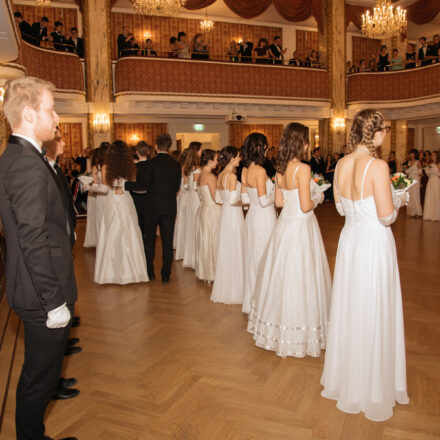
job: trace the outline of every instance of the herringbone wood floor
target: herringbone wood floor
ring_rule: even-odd
[[[214,304],[209,301],[210,287],[196,280],[193,271],[175,265],[171,284],[164,287],[160,281],[123,287],[111,285],[101,286],[93,284],[94,251],[76,247],[75,257],[79,294],[77,314],[81,316],[81,326],[72,332],[81,339],[83,352],[65,360],[64,377],[78,377],[81,394],[75,399],[53,403],[47,416],[47,432],[55,438],[76,434],[80,440],[306,440],[311,439],[382,440],[440,440],[440,297],[439,280],[440,224],[405,218],[403,212],[393,227],[397,244],[403,289],[406,335],[408,386],[410,405],[396,407],[394,418],[382,423],[370,422],[361,415],[347,415],[337,410],[334,402],[320,397],[320,379],[324,355],[319,359],[280,359],[275,354],[255,347],[246,329],[246,319],[239,307]],[[330,264],[333,269],[339,233],[343,222],[332,205],[324,205],[317,212]],[[21,340],[13,367],[11,385],[1,438],[5,440],[14,440],[14,392],[23,356]],[[83,241],[85,224],[81,222],[78,228],[79,244]]]

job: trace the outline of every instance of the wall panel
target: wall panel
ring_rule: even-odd
[[[380,40],[358,37],[352,36],[352,63],[358,66],[361,59],[365,59],[368,66],[368,61],[377,53],[380,48],[381,42]]]
[[[84,147],[82,133],[82,123],[59,123],[61,135],[65,143],[64,153],[66,158],[71,157],[75,158],[79,155]]]
[[[164,123],[115,123],[115,139],[121,139],[129,145],[135,145],[138,141],[143,140],[152,145],[154,145],[156,137],[161,134],[168,132],[168,124]]]
[[[284,128],[282,124],[251,124],[233,123],[229,123],[229,144],[235,146],[239,149],[243,144],[245,139],[250,133],[254,132],[258,132],[266,135],[268,142],[268,147],[274,147],[278,149],[281,136]]]

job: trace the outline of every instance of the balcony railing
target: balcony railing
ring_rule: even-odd
[[[347,76],[347,102],[350,104],[366,102],[403,101],[416,100],[424,98],[440,96],[440,64],[414,69],[380,73],[358,73]]]
[[[304,99],[324,101],[329,101],[329,75],[326,70],[285,66],[261,65],[251,65],[243,63],[230,63],[214,61],[202,61],[160,58],[128,57],[117,60],[115,64],[115,94],[135,93],[179,95],[194,95],[223,96],[288,99]]]
[[[83,66],[79,57],[75,54],[57,51],[36,47],[28,43],[21,41],[19,49],[19,56],[17,63],[25,67],[28,76],[34,76],[52,82],[58,91],[80,92],[85,93],[85,83]]]

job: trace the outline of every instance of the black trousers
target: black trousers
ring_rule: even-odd
[[[24,328],[25,357],[16,392],[16,428],[17,440],[38,440],[43,439],[45,429],[44,424],[44,415],[47,407],[57,386],[60,376],[64,354],[71,327],[71,321],[65,328],[57,329],[50,329],[46,327],[47,314],[42,310],[34,310],[14,309],[23,322]],[[73,317],[73,306],[69,306],[70,311]]]
[[[144,214],[145,227],[144,228],[145,240],[144,244],[146,252],[147,268],[150,279],[154,274],[154,263],[156,234],[157,228],[159,225],[162,243],[163,257],[161,275],[166,278],[170,276],[173,258],[173,239],[176,214],[175,213],[171,215],[154,215]]]

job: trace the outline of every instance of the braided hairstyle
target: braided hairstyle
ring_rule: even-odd
[[[239,149],[233,146],[225,146],[220,152],[218,159],[218,163],[221,170],[223,170],[229,163],[232,159],[237,157],[238,154],[239,156]]]
[[[354,118],[350,134],[348,145],[350,152],[354,150],[359,144],[366,146],[373,157],[378,157],[378,146],[375,145],[373,140],[375,133],[381,130],[383,126],[383,116],[381,112],[373,109],[366,109],[357,113]]]

